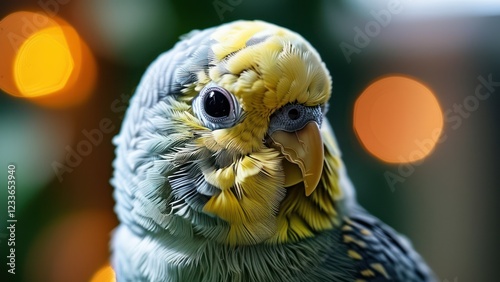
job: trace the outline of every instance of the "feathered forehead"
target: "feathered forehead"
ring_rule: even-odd
[[[324,104],[329,100],[331,89],[331,80],[328,72],[314,48],[301,36],[289,30],[270,24],[258,21],[240,21],[218,27],[211,35],[211,40],[209,64],[208,72],[198,77],[198,89],[212,81],[232,92],[239,99],[242,106],[245,110],[254,110],[262,114],[271,112],[287,104],[296,102],[310,106]]]

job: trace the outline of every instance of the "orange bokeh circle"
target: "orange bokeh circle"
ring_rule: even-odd
[[[386,162],[393,163],[402,163],[419,161],[429,155],[433,150],[443,129],[443,115],[439,103],[430,89],[416,80],[408,77],[400,76],[388,76],[380,79],[369,85],[357,99],[354,109],[354,129],[362,145],[373,155]]]

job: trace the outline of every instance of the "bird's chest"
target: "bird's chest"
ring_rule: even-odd
[[[147,236],[141,238],[135,235],[124,227],[120,227],[116,232],[115,240],[113,241],[114,257],[113,263],[118,277],[134,277],[130,280],[149,281],[329,281],[333,278],[338,278],[333,281],[349,281],[347,272],[349,260],[340,255],[343,251],[338,248],[337,241],[337,234],[327,234],[300,243],[287,245],[272,245],[262,244],[251,246],[230,247],[203,240],[190,240],[165,236],[161,237]]]

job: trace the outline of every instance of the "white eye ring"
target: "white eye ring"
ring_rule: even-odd
[[[240,116],[241,109],[235,97],[229,91],[224,88],[219,86],[214,83],[210,83],[201,90],[199,95],[195,99],[193,103],[193,110],[197,117],[209,128],[214,130],[216,129],[227,128],[234,125]]]

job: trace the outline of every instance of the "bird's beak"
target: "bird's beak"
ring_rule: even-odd
[[[279,130],[272,132],[271,137],[274,147],[280,150],[285,157],[283,161],[285,176],[285,187],[290,187],[302,181],[304,182],[306,196],[308,196],[314,191],[320,180],[323,168],[324,156],[324,150],[319,125],[315,122],[309,122],[305,127],[300,130],[293,132],[287,132]]]

